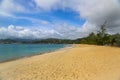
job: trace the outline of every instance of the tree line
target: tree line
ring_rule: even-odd
[[[82,44],[88,44],[101,45],[114,46],[120,46],[120,34],[119,33],[115,34],[111,35],[113,34],[108,34],[106,31],[106,21],[103,25],[102,24],[100,29],[97,33],[91,32],[88,37],[82,38],[81,41]]]

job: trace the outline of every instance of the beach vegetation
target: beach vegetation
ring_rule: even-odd
[[[104,24],[100,26],[100,30],[96,33],[92,32],[89,34],[90,35],[86,37],[81,39],[81,43],[84,44],[89,44],[100,45],[113,46],[120,46],[120,34],[119,33],[115,34],[108,34],[106,28],[106,21]]]

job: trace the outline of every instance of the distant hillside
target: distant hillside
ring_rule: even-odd
[[[7,44],[16,43],[16,41],[11,39],[0,39],[0,44]]]
[[[47,39],[41,39],[37,40],[39,39],[34,40],[26,39],[2,39],[0,40],[0,44],[11,44],[15,43],[26,44],[67,44],[80,43],[80,39],[73,40],[67,39],[59,39],[53,38],[49,38]]]

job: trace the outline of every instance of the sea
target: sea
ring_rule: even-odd
[[[0,62],[4,62],[7,61],[21,58],[35,55],[42,54],[53,51],[63,48],[69,45],[63,44],[0,44]]]

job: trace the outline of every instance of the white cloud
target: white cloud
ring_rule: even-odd
[[[0,27],[0,39],[13,38],[19,38],[30,39],[34,39],[49,38],[55,38],[70,39],[74,39],[79,38],[85,36],[89,35],[88,34],[87,30],[85,29],[87,28],[78,28],[69,24],[65,23],[63,24],[59,23],[52,26],[54,27],[51,29],[37,27],[35,28],[36,27],[32,28],[27,28],[19,26],[10,25],[7,27]]]
[[[39,25],[48,25],[50,22],[49,21],[40,19],[28,17],[15,16],[12,16],[12,18],[17,19],[22,19],[30,21],[34,24]]]
[[[85,19],[86,19],[86,23],[82,26],[87,26],[88,31],[90,32],[92,31],[88,29],[95,28],[97,29],[93,29],[91,30],[95,30],[100,28],[98,27],[106,21],[108,22],[108,26],[107,27],[110,33],[116,33],[116,32],[120,33],[120,28],[119,30],[120,26],[120,1],[118,0],[91,0],[90,1],[86,0],[35,0],[36,4],[40,7],[41,10],[41,8],[46,10],[50,10],[56,8],[60,8],[62,9],[69,8],[73,10],[78,12],[80,15],[80,19],[81,17]],[[89,24],[90,25],[94,25],[95,26],[90,28]],[[114,29],[113,31],[111,30]]]
[[[54,25],[54,29],[58,32],[59,32],[61,37],[59,38],[69,39],[73,39],[80,38],[84,36],[87,36],[88,34],[87,35],[84,27],[80,28],[66,23],[61,23],[59,24]]]
[[[21,12],[24,13],[22,12],[27,12],[28,11],[27,8],[26,10],[24,6],[19,4],[20,3],[17,3],[13,0],[1,0],[0,5],[0,14],[4,16],[10,16],[14,13],[19,12],[17,13]]]
[[[36,28],[37,29],[33,28],[35,29],[31,28],[24,28],[24,27],[9,25],[11,26],[5,27],[7,28],[3,27],[0,27],[0,39],[13,38],[20,38],[33,39],[46,38],[50,36],[51,36],[55,37],[52,35],[55,35],[60,34],[54,30],[51,29],[51,30]]]
[[[61,0],[35,0],[35,2],[38,6],[38,7],[42,9],[47,10],[56,9],[54,8],[58,7],[58,3],[59,4]]]
[[[0,38],[18,37],[19,38],[46,38],[50,37],[61,38],[66,38],[73,39],[86,36],[91,32],[93,31],[97,31],[100,27],[98,27],[106,21],[108,22],[107,24],[107,28],[109,33],[120,33],[120,2],[117,0],[89,0],[91,1],[85,0],[31,0],[34,1],[39,9],[39,10],[43,11],[41,10],[49,11],[53,9],[57,9],[59,8],[64,9],[69,8],[73,10],[74,11],[78,12],[80,16],[81,19],[81,17],[87,20],[81,28],[68,24],[64,23],[60,24],[56,23],[50,23],[46,21],[32,18],[27,17],[23,17],[17,16],[19,17],[14,16],[11,14],[10,13],[18,12],[22,12],[27,11],[23,6],[18,3],[15,3],[14,0],[2,0],[0,3],[0,14],[14,17],[14,18],[30,20],[31,21],[38,23],[42,25],[48,25],[48,23],[51,27],[51,25],[55,28],[51,29],[39,29],[41,28],[34,29],[15,26],[9,26],[8,28],[2,27],[0,27]],[[35,6],[31,4],[31,6]]]
[[[19,4],[14,2],[14,0],[2,0],[0,4],[0,8],[1,12],[11,13],[14,12],[24,12],[25,10],[25,8]]]

